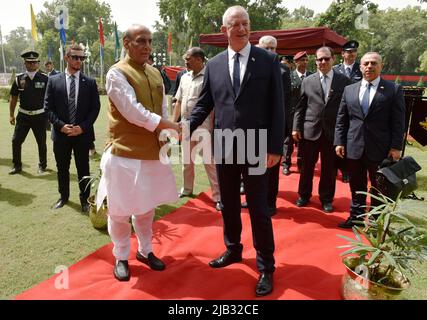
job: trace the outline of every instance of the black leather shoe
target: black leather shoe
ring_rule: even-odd
[[[241,195],[245,194],[245,190],[244,185],[242,182],[240,185],[240,193]]]
[[[342,175],[342,182],[345,183],[349,183],[349,176],[347,172],[343,172]]]
[[[13,168],[9,171],[10,176],[11,175],[17,174],[21,172],[22,172],[22,168],[20,167],[15,167]]]
[[[227,250],[226,252],[216,259],[213,260],[209,262],[209,266],[213,268],[222,268],[234,263],[241,262],[242,258],[241,254],[233,253],[232,252]]]
[[[309,203],[309,199],[303,198],[301,197],[297,199],[296,204],[297,207],[304,207]]]
[[[144,257],[138,250],[136,254],[136,259],[141,262],[149,266],[152,270],[161,271],[165,269],[166,267],[164,263],[151,252],[149,253],[147,257]]]
[[[222,201],[217,201],[215,205],[215,209],[218,211],[222,211],[223,210],[223,206],[221,202]]]
[[[333,212],[333,208],[332,203],[326,202],[322,204],[322,209],[325,213],[329,213]]]
[[[58,209],[63,207],[68,201],[69,200],[65,200],[61,198],[59,199],[58,199],[56,203],[52,206],[52,209]]]
[[[122,281],[129,281],[130,277],[128,262],[127,260],[119,260],[118,262],[117,260],[114,269],[114,275],[117,280]]]
[[[90,206],[89,203],[82,203],[81,205],[81,209],[82,213],[88,214],[90,210]]]
[[[359,225],[359,226],[363,224],[363,220],[358,218],[353,217],[349,217],[345,222],[342,222],[337,225],[341,228],[351,229],[354,226]]]
[[[273,290],[273,277],[272,273],[262,272],[260,275],[258,282],[256,286],[256,291],[255,289],[256,296],[264,296],[270,294]]]
[[[274,216],[277,212],[277,208],[275,206],[273,207],[268,207],[268,209],[270,216]]]
[[[288,167],[284,167],[282,173],[283,171],[283,174],[287,176],[291,174],[291,173]]]
[[[248,205],[246,201],[241,203],[241,208],[248,208]]]

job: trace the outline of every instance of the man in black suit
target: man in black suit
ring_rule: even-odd
[[[359,44],[356,40],[352,40],[347,42],[343,45],[341,54],[343,58],[343,63],[334,66],[334,71],[342,74],[346,76],[354,83],[359,82],[362,78],[362,74],[360,70],[360,64],[356,61]],[[349,177],[345,157],[344,159],[339,158],[337,164],[338,168],[342,174],[342,182],[349,183]]]
[[[51,208],[56,209],[63,207],[69,200],[69,171],[71,155],[73,151],[77,170],[79,183],[82,212],[87,213],[89,209],[87,201],[91,190],[87,186],[88,180],[82,178],[90,175],[89,164],[89,147],[94,138],[93,124],[97,118],[100,110],[100,103],[98,91],[95,80],[88,77],[80,72],[81,66],[85,58],[82,46],[75,44],[67,48],[65,59],[67,66],[65,72],[49,78],[45,99],[44,107],[53,126],[52,134],[53,146],[58,173],[58,181],[60,198]]]
[[[363,220],[358,216],[365,213],[366,195],[355,193],[359,191],[367,191],[367,174],[374,189],[376,187],[375,174],[379,165],[385,158],[390,157],[396,161],[400,158],[403,145],[405,128],[405,103],[402,88],[389,81],[381,79],[380,75],[383,65],[381,57],[377,52],[368,52],[361,58],[361,71],[363,75],[363,80],[345,88],[336,123],[334,144],[337,155],[342,158],[346,155],[350,179],[350,187],[352,194],[352,199],[350,207],[350,217],[344,222],[338,225],[343,228],[351,228],[357,220]],[[371,205],[375,206],[379,203],[371,197]]]
[[[321,47],[316,52],[316,63],[318,71],[303,80],[301,88],[301,97],[295,111],[292,136],[298,142],[302,158],[302,168],[299,181],[298,192],[300,196],[296,202],[297,207],[304,207],[309,203],[312,193],[314,170],[320,152],[321,162],[321,173],[318,191],[323,211],[328,213],[333,211],[332,203],[334,198],[336,177],[336,157],[333,143],[336,118],[343,90],[351,82],[348,78],[332,70],[334,55],[332,49],[328,47]]]
[[[285,138],[283,155],[284,155],[282,163],[283,167],[283,175],[290,175],[291,173],[290,168],[292,163],[291,159],[294,148],[295,143],[292,136],[293,120],[296,106],[299,100],[301,92],[301,86],[303,79],[312,74],[313,73],[307,70],[308,60],[308,56],[306,51],[302,51],[295,54],[294,61],[296,65],[296,69],[291,72],[290,77],[291,82],[290,103],[290,113],[287,117],[287,123],[286,125],[287,129]],[[298,148],[297,159],[297,167],[300,172],[302,164],[302,157]]]
[[[45,63],[45,67],[46,73],[47,73],[49,77],[55,75],[59,73],[58,71],[54,69],[54,66],[52,61],[51,60],[47,60]]]
[[[253,240],[257,255],[257,267],[261,273],[255,291],[257,296],[268,295],[273,289],[273,273],[275,269],[273,229],[267,203],[267,193],[268,175],[265,167],[271,168],[280,160],[284,136],[284,123],[283,90],[278,56],[263,49],[251,46],[249,42],[250,28],[249,15],[242,6],[232,6],[225,11],[221,31],[227,36],[229,45],[227,49],[210,60],[207,64],[204,77],[204,84],[198,101],[190,117],[190,132],[194,131],[214,109],[214,154],[217,165],[217,171],[223,205],[224,239],[227,249],[225,253],[208,264],[213,268],[221,268],[242,260],[241,230],[242,226],[240,212],[240,176],[243,176],[246,196],[252,226]],[[250,141],[250,137],[254,133],[255,138]],[[254,154],[260,157],[254,160]]]

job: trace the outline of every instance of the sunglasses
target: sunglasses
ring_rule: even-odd
[[[326,61],[324,62],[329,62],[331,59],[331,57],[323,57],[321,58],[316,58],[316,61],[319,62]]]
[[[84,60],[85,62],[86,57],[84,56],[73,55],[69,55],[69,57],[71,57],[74,61],[78,61],[79,60],[83,62]]]

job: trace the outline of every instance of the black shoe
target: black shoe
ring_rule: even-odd
[[[277,208],[274,206],[275,207],[270,207],[269,205],[268,209],[270,216],[274,216],[277,212]]]
[[[68,201],[69,200],[65,200],[61,198],[52,206],[52,209],[58,209],[63,207]]]
[[[147,257],[144,257],[138,250],[136,254],[136,259],[141,262],[149,266],[152,270],[161,271],[165,269],[165,264],[151,252],[149,253]]]
[[[13,167],[9,172],[10,175],[18,174],[18,173],[22,172],[22,167]]]
[[[332,203],[328,202],[324,202],[326,203],[322,203],[322,209],[325,213],[329,213],[333,212],[333,208]]]
[[[39,166],[38,171],[37,170],[38,174],[42,174],[46,172],[46,168],[44,167]]]
[[[347,172],[343,172],[342,175],[342,182],[345,183],[349,183],[349,176]]]
[[[213,268],[222,268],[234,263],[241,262],[242,258],[241,253],[240,254],[236,253],[232,253],[232,252],[227,250],[226,252],[216,259],[213,260],[209,262],[209,266]]]
[[[255,289],[256,296],[264,296],[270,294],[273,290],[273,275],[272,273],[262,272],[260,275],[258,282],[256,286],[256,291]]]
[[[282,173],[287,176],[291,174],[291,172],[288,167],[284,167]]]
[[[244,185],[242,182],[240,185],[240,193],[241,195],[245,194],[245,190]]]
[[[363,220],[359,218],[354,217],[350,217],[344,222],[342,222],[337,225],[341,228],[351,229],[354,226],[359,225],[359,226],[363,224]]]
[[[222,201],[217,201],[215,205],[215,209],[218,211],[222,211],[223,210],[223,206],[221,202]]]
[[[304,207],[308,204],[310,200],[305,198],[299,197],[296,202],[296,206],[299,207]]]
[[[179,198],[190,197],[194,196],[193,195],[193,193],[189,193],[181,192],[180,191]]]
[[[119,260],[118,262],[117,260],[114,269],[114,275],[117,280],[122,281],[129,281],[130,277],[128,262],[127,260]]]
[[[248,208],[248,205],[246,201],[241,203],[241,208]]]
[[[81,212],[87,214],[88,214],[90,210],[90,206],[89,203],[82,203],[81,206]]]

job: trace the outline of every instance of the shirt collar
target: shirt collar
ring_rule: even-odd
[[[332,69],[326,74],[328,78],[328,79],[332,79],[333,75],[333,71]],[[323,79],[324,76],[322,72],[318,71],[321,79]]]
[[[26,71],[27,76],[28,75],[31,80],[33,80],[35,76],[38,71],[37,69],[37,71],[33,71],[33,72]]]
[[[80,71],[76,71],[78,72],[74,73],[74,76],[76,80],[79,80],[80,75]],[[67,77],[67,78],[71,77],[71,75],[68,71],[68,68],[67,70],[66,68],[65,73]]]
[[[299,72],[297,68],[296,70],[297,74],[301,79],[301,76],[306,76],[306,71],[303,73]]]
[[[251,44],[248,42],[246,46],[239,51],[239,53],[242,57],[249,56],[251,48]],[[234,56],[236,53],[229,45],[228,49],[229,59],[234,59]]]
[[[381,79],[379,75],[377,78],[370,82],[371,83],[373,87],[378,87],[379,83]],[[368,85],[368,81],[364,79],[362,79],[362,81],[361,86],[363,87],[367,87]]]
[[[352,70],[355,63],[354,63],[350,65],[348,65],[344,62],[343,64],[345,69],[350,68],[350,70]]]
[[[196,77],[200,76],[204,76],[205,71],[205,67],[203,67],[199,72],[198,74],[194,74],[193,70],[192,72],[191,70],[191,75],[193,79]]]

